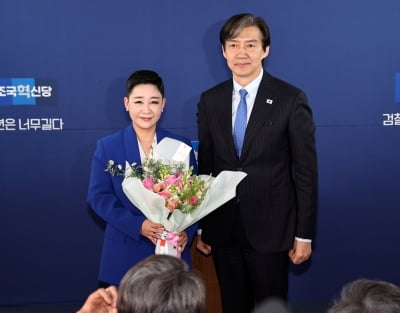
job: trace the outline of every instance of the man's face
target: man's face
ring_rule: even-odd
[[[269,50],[269,46],[264,50],[262,46],[262,35],[260,30],[255,26],[248,26],[250,27],[245,27],[239,35],[225,42],[225,46],[222,47],[224,57],[227,61],[227,64],[233,74],[234,79],[243,86],[246,85],[258,76],[262,67],[262,60],[267,57]]]

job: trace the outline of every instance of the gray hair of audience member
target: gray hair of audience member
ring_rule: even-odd
[[[196,274],[190,271],[186,263],[180,259],[167,255],[153,255],[138,263],[125,274],[119,287],[117,305],[119,313],[205,313],[205,288],[202,279]]]
[[[252,313],[290,313],[287,303],[285,303],[282,299],[275,297],[270,297],[261,302],[260,304],[256,306]]]
[[[388,282],[378,280],[358,279],[344,286],[341,292],[340,299],[335,300],[332,306],[328,311],[328,313],[400,313],[400,288],[397,286]]]

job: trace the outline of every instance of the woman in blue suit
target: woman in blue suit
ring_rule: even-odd
[[[154,253],[155,245],[160,233],[164,230],[163,225],[148,220],[137,207],[132,204],[125,195],[121,185],[123,178],[119,176],[113,176],[104,171],[108,161],[113,159],[116,164],[125,164],[125,162],[141,164],[144,158],[151,156],[152,148],[155,144],[165,137],[176,139],[190,145],[190,141],[186,138],[179,136],[157,127],[157,123],[161,116],[165,105],[163,81],[156,72],[146,70],[135,71],[128,79],[126,86],[126,95],[124,99],[125,108],[132,120],[132,124],[116,133],[99,140],[93,157],[88,196],[88,202],[96,213],[107,223],[105,231],[103,250],[100,265],[99,280],[112,285],[119,285],[121,279],[128,269],[140,261]],[[189,245],[198,226],[194,225],[179,234],[179,244],[182,248],[182,258],[191,265]],[[197,172],[195,157],[192,149],[190,160],[192,166]]]

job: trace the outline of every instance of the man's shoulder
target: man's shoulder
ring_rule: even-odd
[[[296,86],[289,82],[274,76],[266,72],[265,72],[262,80],[262,84],[266,85],[270,85],[273,86],[278,89],[288,91],[286,92],[291,92],[298,93],[303,92],[300,88]]]

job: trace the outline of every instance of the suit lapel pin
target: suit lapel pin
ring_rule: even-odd
[[[266,102],[268,104],[272,104],[273,102],[273,100],[271,99],[267,99]]]

